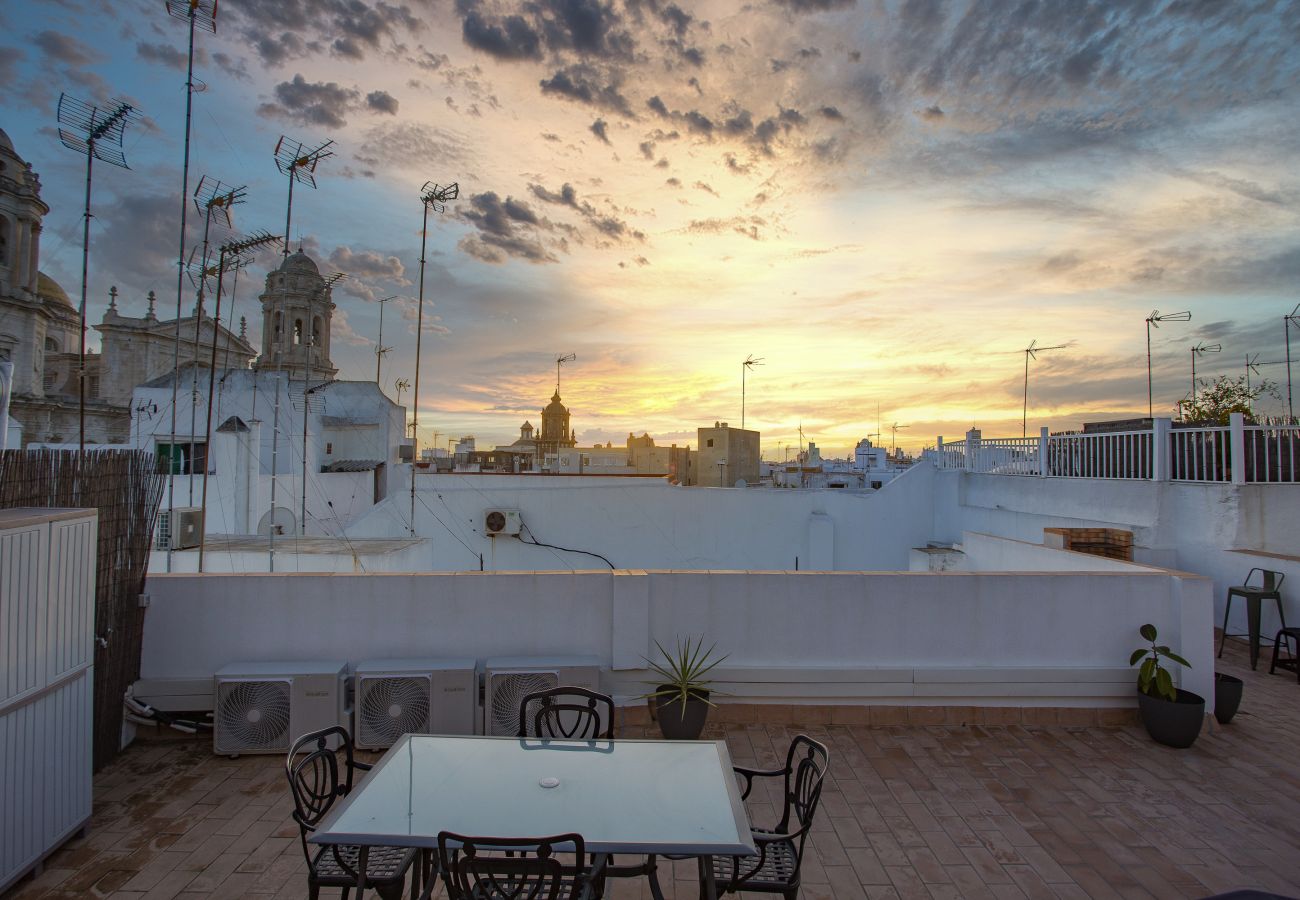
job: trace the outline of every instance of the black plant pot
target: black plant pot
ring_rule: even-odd
[[[1237,712],[1242,698],[1244,684],[1242,680],[1236,677],[1220,673],[1215,673],[1215,695],[1214,714],[1217,721],[1221,724],[1228,724]]]
[[[1139,692],[1139,707],[1142,721],[1153,740],[1164,745],[1180,749],[1190,747],[1194,742],[1202,729],[1205,707],[1205,699],[1191,692],[1177,689],[1174,702]]]
[[[680,695],[655,697],[656,716],[661,732],[665,738],[677,740],[697,740],[703,732],[709,709],[707,690],[691,691],[688,697],[684,709],[680,701]],[[659,691],[672,690],[672,685],[660,685]]]

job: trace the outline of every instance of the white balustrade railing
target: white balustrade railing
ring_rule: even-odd
[[[1059,435],[1049,437],[1045,476],[1062,477],[1150,480],[1153,472],[1152,449],[1152,431]]]
[[[1170,480],[1208,483],[1232,481],[1229,427],[1201,427],[1171,430],[1169,466]]]
[[[1245,426],[1243,435],[1245,479],[1248,483],[1277,483],[1300,484],[1300,472],[1296,471],[1300,463],[1300,425],[1270,425],[1266,426]]]
[[[1040,437],[976,439],[945,445],[941,437],[932,455],[938,468],[978,473],[1050,477],[1250,484],[1255,483],[1300,484],[1300,425],[1245,425],[1242,417],[1234,413],[1228,426],[1174,428],[1168,420],[1157,420],[1152,430],[1051,435],[1043,428]]]

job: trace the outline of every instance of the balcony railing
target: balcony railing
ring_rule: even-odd
[[[1242,416],[1234,413],[1228,426],[1176,427],[1167,419],[1156,419],[1151,430],[1053,435],[1044,427],[1037,437],[984,439],[972,438],[957,444],[945,444],[941,437],[931,455],[937,468],[979,473],[1044,477],[1249,484],[1255,483],[1300,484],[1300,425],[1246,425]]]

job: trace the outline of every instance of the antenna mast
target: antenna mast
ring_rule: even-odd
[[[412,420],[412,461],[410,495],[410,533],[415,536],[416,465],[418,458],[418,425],[420,382],[420,369],[423,329],[422,324],[423,314],[428,217],[431,208],[436,212],[445,212],[447,202],[458,197],[458,182],[441,186],[433,182],[427,182],[421,187],[420,195],[423,211],[421,238],[420,269],[417,306],[417,341],[414,380]]]
[[[290,252],[290,236],[293,190],[294,182],[300,182],[306,184],[314,189],[317,185],[313,174],[320,161],[333,155],[333,151],[329,149],[334,143],[330,140],[308,151],[303,144],[282,135],[277,143],[274,153],[276,164],[280,172],[288,177],[289,181],[283,254],[286,258]]]
[[[112,101],[106,110],[61,93],[57,109],[58,133],[63,146],[87,156],[84,212],[81,292],[79,312],[80,334],[78,376],[79,414],[79,454],[84,458],[85,447],[86,343],[86,314],[93,161],[97,159],[124,169],[128,168],[122,148],[125,127],[138,117],[132,105],[119,101]]]
[[[1199,342],[1190,348],[1191,358],[1191,368],[1192,386],[1190,398],[1193,403],[1195,402],[1197,393],[1196,366],[1196,361],[1198,357],[1210,353],[1216,353],[1221,352],[1221,346],[1219,343],[1211,344],[1206,344],[1203,342]]]
[[[748,371],[752,371],[753,367],[764,365],[764,358],[754,358],[751,353],[742,364],[742,430],[745,430],[745,377]]]
[[[1300,303],[1292,312],[1284,317],[1285,344],[1286,348],[1287,394],[1289,424],[1295,424],[1295,416],[1293,403],[1291,354],[1290,329],[1292,325],[1300,326]]]
[[[1038,352],[1065,349],[1070,345],[1059,345],[1040,347],[1036,345],[1036,340],[1031,340],[1031,344],[1021,352],[1025,353],[1024,376],[1024,395],[1022,413],[1022,438],[1026,436],[1027,422],[1027,407],[1029,362],[1031,358],[1036,360]]]
[[[170,17],[186,20],[188,27],[188,41],[184,146],[178,255],[177,259],[176,324],[173,370],[173,386],[171,410],[168,481],[169,528],[174,528],[175,518],[174,483],[175,467],[175,439],[178,398],[182,308],[186,262],[186,227],[189,195],[188,178],[191,139],[192,105],[195,83],[193,72],[195,36],[197,28],[215,34],[217,0],[166,0],[166,10]],[[172,570],[172,540],[169,532],[167,552],[167,572]]]
[[[379,332],[376,344],[376,384],[380,386],[382,392],[381,372],[382,360],[383,356],[393,348],[389,347],[384,347],[382,343],[384,304],[398,298],[398,294],[377,300],[380,307],[379,324]]]
[[[576,353],[572,353],[560,356],[556,360],[556,394],[558,395],[560,391],[561,379],[561,365],[568,362],[576,361]]]
[[[1153,419],[1152,382],[1151,342],[1151,329],[1154,327],[1158,328],[1160,322],[1167,321],[1188,321],[1192,318],[1190,311],[1184,311],[1162,314],[1156,309],[1146,318],[1148,393],[1148,417]]]
[[[204,526],[200,534],[198,572],[203,572],[206,537],[206,507],[209,466],[207,452],[211,442],[212,418],[214,399],[223,279],[224,273],[229,269],[237,270],[243,264],[249,260],[258,248],[278,241],[280,237],[264,232],[258,232],[245,238],[220,245],[216,269],[217,279],[210,364],[205,433],[205,460],[202,483],[201,500]],[[196,354],[195,369],[198,363]]]

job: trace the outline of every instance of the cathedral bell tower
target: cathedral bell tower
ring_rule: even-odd
[[[329,358],[332,312],[335,307],[331,297],[332,292],[315,263],[301,250],[285,258],[280,267],[268,274],[264,293],[259,297],[263,309],[262,352],[254,367],[258,371],[287,371],[292,378],[332,379],[338,371]]]

